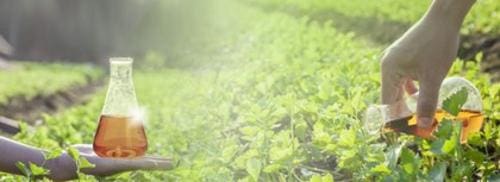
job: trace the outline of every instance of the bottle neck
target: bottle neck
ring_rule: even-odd
[[[108,91],[106,97],[105,103],[103,109],[102,114],[107,115],[122,116],[126,117],[131,115],[134,110],[138,109],[138,105],[132,78],[132,66],[131,62],[129,63],[117,62],[112,62],[110,69],[110,77]]]

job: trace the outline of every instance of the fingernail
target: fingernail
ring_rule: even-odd
[[[432,126],[433,122],[433,118],[425,117],[421,117],[418,119],[417,126],[420,128],[430,128]]]

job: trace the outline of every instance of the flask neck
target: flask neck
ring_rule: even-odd
[[[110,76],[109,85],[103,109],[102,114],[105,115],[121,116],[126,117],[130,116],[138,107],[135,91],[132,78],[132,60],[116,60],[112,59],[110,69]]]

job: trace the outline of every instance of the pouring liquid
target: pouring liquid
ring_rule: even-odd
[[[428,128],[419,128],[417,125],[416,114],[406,117],[390,121],[385,124],[384,129],[386,131],[390,131],[401,132],[417,136],[424,138],[432,138],[432,134],[435,129],[437,129],[438,122],[436,121],[440,121],[448,114],[442,110],[438,110],[435,114],[435,119],[432,127]],[[484,118],[483,114],[477,111],[463,110],[456,117],[458,121],[462,123],[462,128],[460,140],[462,144],[467,142],[467,137],[472,133],[480,131]]]

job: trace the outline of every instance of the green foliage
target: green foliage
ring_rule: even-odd
[[[14,62],[15,66],[11,69],[5,70],[0,70],[0,105],[5,104],[9,98],[16,96],[21,96],[28,100],[38,95],[48,95],[68,88],[74,86],[83,85],[102,76],[103,73],[101,69],[88,65],[79,65],[56,63],[40,63],[18,62]]]
[[[359,0],[313,0],[309,1],[297,0],[242,0],[256,4],[294,10],[299,10],[306,14],[322,13],[328,15],[328,13],[335,12],[345,16],[357,18],[361,20],[368,19],[372,21],[389,22],[389,24],[404,24],[408,26],[419,20],[426,11],[432,1],[430,0],[413,0],[409,1],[391,0],[379,0],[375,1]],[[462,30],[463,33],[468,35],[477,34],[496,34],[500,33],[500,3],[496,0],[478,0],[465,20]]]
[[[455,116],[457,116],[459,112],[460,112],[462,107],[465,103],[467,101],[468,93],[467,89],[465,88],[463,88],[461,89],[443,101],[443,109],[449,113]]]
[[[36,177],[42,177],[47,175],[51,172],[50,171],[44,168],[33,163],[29,162],[29,164],[27,167],[24,163],[20,162],[17,162],[15,165],[26,177],[28,181],[34,181],[38,178]]]
[[[381,49],[354,38],[353,34],[341,34],[328,22],[323,24],[304,18],[298,19],[282,13],[266,13],[251,7],[230,1],[225,4],[234,16],[233,24],[220,24],[207,26],[207,31],[214,31],[214,35],[219,41],[200,51],[178,59],[213,58],[215,66],[203,67],[196,69],[142,69],[134,72],[134,81],[139,102],[149,111],[145,126],[149,144],[148,154],[170,156],[179,161],[177,167],[170,171],[141,171],[129,172],[99,179],[111,181],[321,181],[441,181],[486,180],[498,176],[499,136],[500,86],[489,82],[487,76],[480,73],[478,63],[455,62],[450,74],[466,77],[478,87],[483,97],[484,114],[487,118],[481,132],[471,136],[467,145],[459,144],[461,125],[452,118],[441,122],[433,140],[426,140],[405,136],[389,140],[368,134],[363,130],[361,118],[367,105],[378,102],[380,85],[378,60]],[[65,148],[77,143],[92,143],[105,93],[102,89],[87,104],[68,109],[62,113],[44,118],[45,125],[37,127],[34,132],[29,132],[24,128],[15,138],[25,143],[44,148]],[[445,109],[453,113],[464,103],[463,91],[448,98]],[[76,150],[69,148],[67,153],[77,160],[80,168],[92,166],[86,161],[82,161]],[[95,181],[96,179],[79,173],[80,181]],[[1,173],[0,179],[14,181],[18,178]],[[152,54],[145,59],[160,60],[159,56]],[[58,156],[58,150],[48,153],[47,157]],[[216,36],[220,30],[231,32],[223,36]]]

